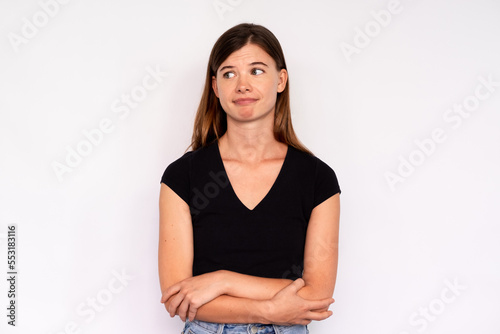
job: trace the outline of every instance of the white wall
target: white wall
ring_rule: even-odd
[[[246,21],[263,24],[276,34],[286,52],[291,84],[294,125],[302,141],[336,170],[342,189],[341,250],[333,316],[326,321],[310,325],[311,333],[497,333],[500,329],[499,205],[500,129],[500,3],[492,0],[460,1],[365,1],[215,0],[166,1],[154,0],[98,1],[0,1],[0,237],[2,278],[7,276],[7,225],[17,224],[17,327],[7,326],[7,279],[0,279],[1,331],[5,333],[179,333],[183,323],[178,319],[171,319],[161,306],[157,274],[158,184],[165,167],[184,152],[189,142],[195,110],[199,100],[210,49],[220,34],[234,25]],[[132,93],[140,103],[121,100]],[[69,151],[79,150],[87,155],[78,159]],[[226,11],[218,13],[214,7],[222,2]],[[91,133],[94,143],[85,138],[84,131]]]

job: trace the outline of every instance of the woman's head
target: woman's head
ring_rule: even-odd
[[[233,54],[249,44],[257,46],[275,61],[276,71],[286,73],[287,67],[281,45],[273,33],[263,26],[244,23],[231,28],[221,35],[214,45],[210,55],[203,94],[196,117],[191,147],[195,150],[211,143],[221,137],[227,131],[227,124],[226,115],[222,106],[213,89],[213,78],[217,76],[220,66]],[[309,152],[300,143],[294,133],[291,121],[289,90],[289,84],[286,79],[284,85],[276,93],[274,124],[274,137],[279,141],[296,147],[304,151]]]
[[[225,114],[228,128],[234,124],[239,123],[239,126],[246,124],[252,128],[265,126],[272,131],[274,123],[277,96],[286,88],[287,80],[287,69],[278,69],[273,58],[259,46],[249,43],[240,49],[233,52],[220,64],[216,73],[212,78],[212,87]]]

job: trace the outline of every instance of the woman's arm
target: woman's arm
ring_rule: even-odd
[[[194,252],[193,247],[193,237],[192,224],[188,205],[173,191],[169,187],[162,183],[161,186],[159,204],[160,209],[159,240],[158,256],[159,276],[161,291],[165,291],[168,287],[176,283],[192,276],[192,269]]]
[[[223,323],[258,323],[267,324],[290,325],[294,324],[307,325],[313,320],[323,320],[331,316],[332,312],[328,311],[328,307],[333,301],[332,297],[320,300],[307,300],[299,296],[297,292],[305,285],[303,279],[297,279],[280,291],[271,300],[257,300],[223,295],[200,307],[196,315],[196,319],[204,321]]]
[[[336,194],[314,208],[309,221],[306,238],[304,258],[304,268],[303,277],[306,286],[299,291],[299,296],[308,299],[319,299],[331,297],[333,294],[336,281],[338,260],[339,221],[340,213],[340,203],[339,194]]]
[[[318,302],[308,301],[297,296],[295,289],[298,285],[292,285],[290,280],[267,279],[227,272],[227,279],[214,279],[216,274],[202,284],[203,288],[190,295],[180,291],[170,296],[164,306],[172,315],[179,314],[183,321],[188,313],[192,316],[197,313],[197,308],[204,304],[197,318],[202,318],[207,321],[218,322],[246,322],[250,319],[256,319],[277,323],[286,318],[284,314],[297,323],[313,320],[322,320],[329,316],[330,312],[312,312],[320,305],[325,308],[334,301],[329,298]],[[168,288],[191,277],[194,283],[207,277],[192,277],[193,254],[193,234],[189,209],[188,205],[166,185],[162,184],[160,194],[159,272],[161,289],[164,296]],[[194,293],[202,302],[197,305],[190,305]],[[226,295],[221,297],[220,294],[229,293],[250,298],[240,298]],[[288,298],[295,298],[293,303],[280,301]],[[181,299],[180,303],[172,302]],[[194,284],[184,284],[188,287]],[[205,305],[206,300],[210,301]]]
[[[176,298],[186,297],[191,298],[200,293],[208,288],[213,288],[219,295],[226,294],[236,297],[247,298],[262,300],[270,299],[275,296],[277,292],[292,283],[292,280],[286,279],[265,278],[247,275],[225,270],[219,270],[217,271],[187,278],[171,286],[163,291],[161,302],[163,303],[170,299],[173,295],[179,295]],[[175,304],[172,298],[171,305]],[[179,304],[183,300],[179,299]]]

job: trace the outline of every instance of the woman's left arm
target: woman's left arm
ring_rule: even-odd
[[[306,238],[304,258],[304,267],[303,278],[306,284],[297,294],[303,298],[313,300],[332,297],[336,281],[338,260],[339,223],[340,213],[340,203],[339,194],[337,193],[314,208],[309,221]]]

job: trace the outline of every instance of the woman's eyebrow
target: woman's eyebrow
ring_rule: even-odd
[[[249,65],[253,66],[258,65],[262,65],[268,67],[268,65],[263,62],[254,62]]]
[[[220,67],[219,72],[225,71],[223,70],[227,69],[231,69],[235,67],[233,66],[225,66],[221,68]]]
[[[266,67],[270,67],[268,65],[263,62],[253,62],[249,64],[249,66],[262,65]],[[236,66],[232,66],[228,65],[229,66],[225,66],[219,69],[219,72],[221,72],[227,69],[231,69],[235,67]]]

